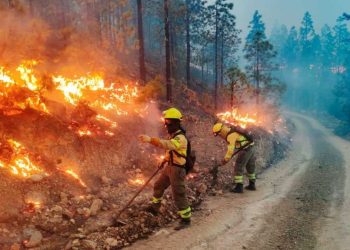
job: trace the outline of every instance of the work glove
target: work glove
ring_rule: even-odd
[[[144,143],[150,143],[151,141],[151,137],[150,137],[146,135],[140,135],[139,138],[140,141]]]

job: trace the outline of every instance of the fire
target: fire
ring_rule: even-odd
[[[93,134],[92,131],[91,131],[87,129],[79,129],[77,132],[79,136],[83,137],[84,136],[91,136]]]
[[[106,123],[110,128],[116,128],[117,126],[117,122],[115,122],[109,119],[104,116],[100,115],[97,115],[96,117],[96,121],[97,119],[98,121]]]
[[[24,212],[31,213],[33,213],[37,211],[35,210],[39,210],[42,206],[41,202],[37,201],[28,201],[25,208],[24,207]]]
[[[16,70],[20,73],[20,77],[23,82],[23,83],[22,87],[26,87],[31,90],[34,91],[35,91],[39,90],[40,86],[38,85],[38,81],[34,74],[33,67],[38,64],[38,62],[33,60],[31,61],[26,61],[20,65],[18,66]]]
[[[1,82],[5,84],[7,85],[5,86],[9,86],[15,84],[15,81],[9,76],[9,72],[5,71],[4,67],[0,67],[0,82]]]
[[[244,116],[239,113],[237,108],[235,108],[231,111],[229,111],[217,114],[217,117],[224,122],[229,123],[233,125],[243,127],[241,128],[246,128],[248,124],[258,124],[259,122],[257,118],[257,114],[249,115],[247,112]]]
[[[43,206],[41,201],[32,200],[28,200],[27,199],[26,204],[23,210],[24,213],[35,213],[36,211],[41,209],[42,207]]]
[[[138,89],[136,86],[131,88],[128,84],[122,87],[117,87],[115,83],[112,83],[109,87],[100,75],[96,74],[82,77],[74,79],[65,78],[62,76],[54,76],[53,81],[56,85],[58,90],[59,90],[64,94],[65,100],[69,103],[73,105],[77,105],[82,100],[88,101],[91,107],[99,108],[108,111],[114,110],[117,115],[126,115],[129,113],[119,107],[118,103],[129,104],[133,101],[134,98],[138,97]],[[97,95],[98,99],[94,100]]]
[[[60,92],[65,102],[76,107],[82,101],[92,108],[103,111],[109,111],[113,114],[120,116],[130,114],[127,110],[138,96],[139,91],[137,85],[134,86],[112,83],[107,84],[100,73],[93,73],[83,76],[78,76],[70,78],[60,75],[49,77],[55,90]],[[45,104],[45,98],[43,98],[43,90],[48,91],[35,70],[39,62],[32,60],[24,61],[12,71],[0,65],[0,109],[6,105],[12,108],[23,110],[28,107],[46,113],[50,113]],[[19,91],[26,96],[18,96]],[[115,127],[114,122],[110,121],[111,126]],[[12,112],[7,113],[12,115]]]
[[[72,169],[67,169],[69,170],[65,170],[65,174],[66,173],[71,176],[79,182],[83,187],[87,187],[87,186],[82,180],[79,176],[79,175],[75,173]]]
[[[115,134],[113,132],[109,131],[105,131],[105,135],[110,136],[114,136]]]
[[[143,185],[145,184],[145,180],[143,179],[144,178],[138,177],[134,179],[130,179],[128,180],[129,184],[137,186]]]
[[[75,79],[71,79],[65,78],[62,76],[54,76],[52,80],[57,85],[57,89],[62,91],[67,102],[68,102],[73,105],[77,105],[77,103],[81,100],[83,96],[83,92],[87,90],[95,91],[99,90],[104,89],[104,83],[103,79],[99,76],[95,75],[97,76],[86,77],[82,77]]]
[[[23,110],[28,107],[45,113],[49,113],[47,108],[42,99],[40,91],[42,87],[38,82],[38,79],[35,77],[33,67],[38,63],[35,61],[25,61],[17,67],[15,72],[13,73],[0,66],[0,102],[0,106],[7,106],[11,104],[10,108],[15,108]],[[19,100],[15,100],[14,96],[18,95],[18,90],[19,90],[26,94]],[[16,114],[17,112],[13,113],[8,111],[7,114]],[[3,102],[6,105],[2,105]]]
[[[29,152],[18,142],[13,140],[8,140],[7,143],[8,145],[6,149],[10,151],[10,155],[11,156],[7,157],[6,161],[0,158],[0,167],[3,168],[7,169],[13,174],[22,177],[27,178],[35,174],[40,174],[44,173],[46,176],[46,174],[41,168],[31,161]]]

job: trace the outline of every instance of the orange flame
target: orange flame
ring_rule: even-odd
[[[89,136],[93,135],[92,131],[91,131],[87,129],[79,129],[77,132],[79,136],[83,137],[84,136]]]
[[[2,100],[7,104],[6,100],[12,95],[13,90],[15,94],[17,89],[27,89],[29,94],[23,99],[14,103],[13,106],[14,108],[18,108],[23,110],[28,107],[32,108],[45,113],[49,113],[49,112],[41,97],[39,90],[43,87],[38,83],[38,81],[34,74],[33,67],[38,63],[33,60],[31,61],[26,61],[24,62],[16,68],[17,73],[12,73],[5,70],[5,68],[0,66],[0,104]]]
[[[29,153],[20,143],[13,140],[8,140],[7,142],[11,148],[13,152],[10,161],[6,163],[5,162],[0,160],[0,167],[3,168],[9,169],[10,172],[15,175],[22,177],[27,178],[35,174],[40,174],[45,173],[43,174],[47,175],[42,169],[31,161]]]
[[[128,180],[129,184],[137,186],[143,185],[145,184],[145,180],[143,178],[137,177],[139,178],[131,179]]]
[[[242,115],[239,113],[237,108],[235,108],[231,111],[229,111],[217,114],[217,117],[224,122],[237,126],[239,126],[243,128],[246,128],[248,124],[258,124],[259,122],[256,114],[250,115],[248,113],[244,115]]]
[[[75,179],[79,181],[78,182],[84,187],[88,187],[87,186],[82,180],[79,176],[79,175],[75,173],[72,169],[67,169],[69,170],[65,170],[65,174],[66,173],[71,176]]]
[[[109,127],[110,125],[110,128],[116,128],[117,126],[117,122],[115,122],[109,119],[104,116],[100,115],[97,115],[96,118],[96,120],[106,123]]]
[[[34,74],[33,70],[32,68],[39,63],[33,60],[31,61],[26,61],[19,66],[18,66],[16,70],[20,73],[20,77],[22,81],[23,79],[23,83],[22,87],[26,87],[31,90],[34,91],[35,91],[39,90],[40,86],[38,85],[38,81]]]
[[[122,86],[112,83],[107,85],[100,74],[95,73],[84,76],[78,76],[72,79],[60,75],[51,77],[52,82],[56,90],[62,93],[65,101],[75,107],[79,102],[83,101],[93,108],[110,111],[117,115],[128,115],[127,107],[138,97],[138,87],[126,85]],[[24,109],[29,107],[42,112],[49,113],[41,93],[44,88],[44,86],[35,73],[35,68],[39,63],[34,60],[23,61],[14,71],[10,71],[4,67],[0,65],[0,105],[3,98],[8,98],[15,95],[15,88],[27,89],[28,96],[23,100],[16,100],[16,103],[12,104],[14,108]],[[4,104],[9,102],[3,99]]]
[[[89,97],[89,93],[94,93],[98,92],[98,99],[90,101],[90,105],[96,108],[100,108],[107,111],[112,110],[119,115],[127,115],[128,112],[120,108],[117,103],[131,103],[138,95],[138,87],[130,87],[126,85],[122,87],[118,87],[113,83],[108,88],[102,78],[102,77],[97,74],[89,76],[82,77],[75,79],[69,79],[62,76],[54,76],[53,81],[56,85],[58,90],[59,90],[64,94],[65,100],[69,103],[73,105],[77,105],[81,100],[86,99],[90,99],[93,97]]]

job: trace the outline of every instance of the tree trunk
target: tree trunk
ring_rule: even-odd
[[[35,15],[34,14],[33,1],[34,0],[29,0],[29,11],[31,16]]]
[[[218,14],[217,3],[215,6],[215,43],[214,47],[215,49],[214,53],[215,57],[214,68],[215,79],[214,80],[215,85],[214,90],[214,105],[215,111],[217,110],[218,102],[218,52]]]
[[[202,60],[201,65],[201,81],[203,84],[204,80],[204,63]]]
[[[12,0],[8,0],[8,7],[10,8],[14,8],[15,6],[14,2]]]
[[[221,31],[221,59],[220,57],[221,61],[220,66],[221,66],[220,71],[220,86],[223,87],[224,83],[224,33],[222,29]]]
[[[191,56],[191,49],[190,24],[190,0],[186,0],[186,83],[188,87],[190,86],[191,74],[190,70]]]
[[[144,47],[144,43],[143,24],[143,13],[142,0],[137,0],[137,7],[138,27],[138,31],[139,51],[139,71],[141,84],[145,84],[146,80],[146,75]]]
[[[231,110],[233,110],[234,102],[234,87],[235,85],[233,80],[231,83],[231,99],[230,97],[231,104],[230,102],[231,106]]]
[[[164,15],[165,35],[165,52],[166,68],[165,72],[166,84],[167,96],[167,100],[168,102],[172,102],[172,97],[171,78],[171,71],[170,66],[171,68],[170,61],[170,43],[169,22],[169,0],[164,0]]]
[[[259,51],[260,53],[259,45],[258,43],[257,47],[258,46],[256,54],[256,85],[256,105],[258,108],[260,101],[260,70],[259,63],[260,65],[260,60],[259,55],[260,57]]]
[[[176,72],[177,74],[176,67],[176,57],[175,59],[176,51],[176,34],[172,23],[169,23],[169,29],[170,37],[169,35],[170,41],[169,39],[170,49],[170,75],[172,75],[175,79],[176,77]],[[170,17],[169,18],[170,20]]]

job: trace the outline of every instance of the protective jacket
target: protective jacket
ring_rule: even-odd
[[[234,154],[235,149],[239,149],[251,142],[243,135],[237,132],[231,130],[231,128],[227,126],[223,126],[219,134],[222,138],[226,139],[227,143],[228,143],[227,150],[226,154],[224,158],[227,162],[228,161],[232,158],[233,152]]]
[[[151,144],[164,149],[166,150],[165,159],[172,165],[180,166],[184,166],[186,164],[187,148],[188,141],[187,140],[183,133],[179,130],[176,132],[167,140],[156,138],[151,138]]]

